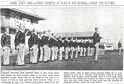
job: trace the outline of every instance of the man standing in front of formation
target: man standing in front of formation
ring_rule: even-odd
[[[6,32],[2,35],[1,40],[2,49],[3,59],[3,65],[9,65],[9,57],[11,49],[10,46],[10,40],[9,29],[8,28],[4,28],[6,29]]]
[[[34,64],[37,63],[38,49],[38,38],[37,33],[35,29],[34,28],[30,37],[30,40],[32,45],[30,49],[31,51],[30,58],[30,62]]]
[[[25,51],[25,26],[21,23],[20,23],[18,32],[16,33],[15,38],[15,42],[14,40],[15,44],[15,48],[17,51],[17,56],[16,65],[24,65],[24,61]]]
[[[95,31],[95,32],[93,36],[93,42],[95,46],[95,52],[93,58],[94,62],[98,62],[99,49],[100,37],[98,32],[98,28],[96,26]]]

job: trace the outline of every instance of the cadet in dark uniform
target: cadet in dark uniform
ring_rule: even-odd
[[[62,51],[63,47],[62,49],[63,45],[61,36],[59,36],[58,40],[58,44],[59,56],[59,60],[62,60],[62,55],[63,49]]]
[[[90,47],[90,56],[93,56],[94,54],[94,47],[93,40],[91,40]]]
[[[65,59],[68,60],[68,54],[69,48],[68,44],[69,46],[68,41],[68,37],[66,37],[65,41],[64,39],[64,43],[65,55]]]
[[[79,44],[80,48],[80,56],[83,56],[83,38]]]
[[[84,40],[83,45],[83,56],[86,56],[86,40]]]
[[[118,50],[119,50],[118,54],[121,55],[121,51],[122,45],[120,41],[118,43]]]
[[[43,37],[42,39],[43,34],[41,34],[39,38],[39,41],[40,53],[39,61],[42,62],[43,60]]]
[[[16,33],[14,43],[15,41],[15,47],[17,51],[17,57],[16,64],[19,65],[24,65],[24,61],[25,51],[25,29],[24,24],[23,26],[20,22],[19,31]]]
[[[58,54],[58,41],[57,36],[54,35],[55,41],[55,60],[57,60]]]
[[[89,38],[86,43],[86,56],[90,56],[90,45]]]
[[[69,43],[70,49],[70,53],[71,59],[73,59],[74,53],[74,42],[72,37]]]
[[[51,32],[50,30],[47,31],[48,41],[48,49],[47,53],[48,53],[47,61],[50,61],[51,57],[51,48],[50,44]]]
[[[10,44],[10,40],[9,29],[8,28],[4,28],[6,29],[6,32],[2,35],[1,40],[2,49],[3,57],[3,65],[9,65],[9,58],[11,49]]]
[[[99,49],[100,37],[98,32],[98,28],[95,28],[95,32],[93,36],[93,42],[95,46],[95,53],[93,58],[94,62],[97,62],[98,60]]]
[[[38,43],[39,45],[38,41],[38,37],[37,33],[35,29],[34,28],[30,37],[31,45],[32,45],[30,49],[31,51],[32,49],[30,56],[30,62],[33,63],[37,63],[38,51]]]
[[[55,45],[56,41],[54,37],[54,34],[52,32],[50,39],[49,44],[50,42],[51,52],[51,60],[54,61],[55,57]]]
[[[78,45],[77,38],[76,38],[74,43],[75,49],[75,57],[77,60],[78,54]]]
[[[48,33],[44,31],[44,34],[42,38],[43,38],[43,42],[44,46],[43,44],[44,56],[43,61],[46,62],[47,62],[49,54],[48,52],[49,50],[48,51],[49,42],[48,38],[49,40],[49,38],[47,34]]]
[[[47,36],[48,34],[48,44],[49,42],[48,47],[48,52],[47,50],[48,54],[47,61],[50,61],[51,55],[51,49],[50,42],[51,34],[50,36],[50,32],[49,30]]]

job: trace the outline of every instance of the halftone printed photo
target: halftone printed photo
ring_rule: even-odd
[[[1,52],[1,69],[4,70],[123,70],[123,41],[124,15],[124,7],[58,7],[60,8],[54,7],[47,7],[41,8],[1,8],[1,31],[0,35],[1,39],[1,46],[0,44]]]

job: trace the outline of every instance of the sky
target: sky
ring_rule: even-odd
[[[117,48],[117,44],[119,40],[122,40],[124,27],[124,8],[122,7],[44,7],[46,8],[42,8],[26,9],[19,9],[21,10],[32,13],[39,16],[46,18],[46,20],[43,20],[39,21],[37,29],[38,31],[42,31],[50,29],[53,32],[77,32],[94,31],[95,26],[96,27],[99,27],[99,31],[101,36],[103,37],[102,41],[107,41],[108,38],[110,40],[108,41],[114,44],[114,48]]]

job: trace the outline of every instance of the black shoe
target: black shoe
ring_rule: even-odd
[[[14,63],[12,64],[16,66],[17,64],[18,63]]]
[[[98,60],[94,60],[94,62],[100,62]]]
[[[47,63],[47,61],[44,61],[44,63]]]
[[[20,66],[26,66],[24,65],[17,65]]]
[[[6,65],[2,64],[2,66],[9,66],[9,64]]]

